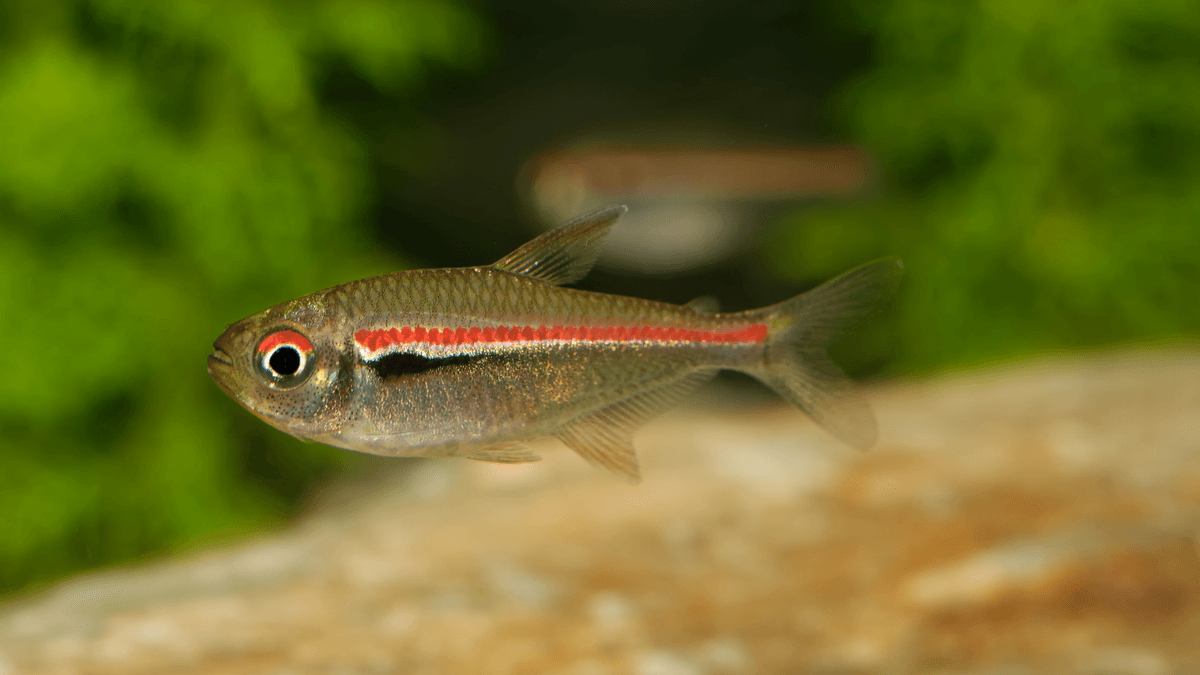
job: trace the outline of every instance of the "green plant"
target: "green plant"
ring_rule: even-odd
[[[876,42],[874,66],[844,88],[836,104],[853,137],[879,158],[883,177],[880,198],[852,204],[826,204],[791,214],[781,225],[772,267],[781,274],[814,280],[876,255],[901,254],[908,268],[893,333],[893,371],[936,368],[1016,356],[1033,351],[1200,333],[1196,299],[1200,294],[1200,5],[1186,0],[1104,0],[1083,3],[895,0],[857,5],[856,21]]]
[[[211,385],[203,359],[224,324],[295,295],[397,265],[370,253],[360,213],[371,191],[361,142],[322,105],[318,90],[333,73],[348,72],[403,102],[430,67],[463,67],[479,62],[486,32],[476,17],[449,0],[319,0],[285,6],[266,0],[209,3],[138,0],[57,0],[5,6],[0,53],[0,349],[5,355],[0,395],[0,592],[75,569],[174,547],[216,531],[255,529],[287,512],[301,490],[344,458],[343,453],[303,453],[291,440],[267,433]]]

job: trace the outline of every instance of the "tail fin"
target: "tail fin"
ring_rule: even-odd
[[[869,405],[843,371],[827,355],[828,344],[851,329],[873,310],[878,302],[892,295],[898,285],[902,270],[900,260],[888,259],[863,265],[803,294],[766,309],[770,328],[763,362],[753,374],[775,390],[781,397],[800,408],[835,437],[857,448],[866,449],[876,443],[877,425]]]

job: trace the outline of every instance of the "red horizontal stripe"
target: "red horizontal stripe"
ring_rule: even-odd
[[[738,330],[722,332],[668,327],[642,326],[597,327],[563,326],[460,327],[456,329],[409,327],[357,331],[355,335],[356,342],[371,353],[392,345],[417,343],[446,345],[507,342],[578,341],[729,343],[761,343],[767,338],[767,326],[762,324],[754,324]],[[282,331],[271,336],[260,345],[260,352],[269,348],[264,346],[277,336],[288,334],[301,340],[305,350],[311,350],[311,345],[300,335],[291,331]]]

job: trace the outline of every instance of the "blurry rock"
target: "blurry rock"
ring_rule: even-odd
[[[870,392],[883,432],[880,447],[865,453],[844,452],[794,409],[705,408],[668,414],[637,434],[644,481],[634,487],[594,469],[553,442],[537,449],[546,459],[531,470],[503,472],[468,461],[431,461],[353,504],[327,505],[287,532],[140,567],[84,576],[0,609],[0,675],[148,675],[167,672],[239,675],[331,673],[627,675],[631,674],[860,673],[1167,675],[1200,672],[1200,433],[1200,352],[1183,350],[1055,362],[877,386]]]
[[[1134,620],[1157,620],[1191,611],[1200,600],[1200,562],[1191,533],[1152,527],[1137,528],[1085,528],[1058,535],[1001,544],[973,554],[964,559],[914,574],[900,586],[901,596],[910,603],[934,611],[981,610],[996,603],[1024,604],[1042,611],[1112,613]]]
[[[1087,656],[1077,671],[1080,675],[1171,675],[1173,669],[1162,655],[1152,651],[1134,648],[1119,648],[1111,647],[1096,652]]]
[[[501,561],[493,561],[485,566],[488,581],[496,593],[516,603],[533,607],[542,607],[550,603],[555,595],[553,587],[548,581],[514,564]]]
[[[919,573],[904,583],[901,593],[905,599],[915,604],[933,608],[955,608],[990,603],[1013,593],[1029,590],[1064,572],[1069,565],[1081,564],[1085,555],[1101,545],[1092,534],[1080,532],[1072,536],[1007,543],[975,553],[965,559]]]
[[[654,650],[637,654],[633,659],[633,674],[638,675],[703,675],[704,671],[695,664],[677,655],[665,650]]]
[[[732,637],[723,637],[706,642],[698,651],[696,661],[708,671],[717,674],[735,674],[752,672],[751,660],[742,641]]]
[[[635,609],[626,598],[615,592],[601,592],[591,598],[589,604],[589,611],[597,638],[602,642],[617,642],[626,640],[633,636],[634,631],[640,627],[637,622]]]
[[[838,468],[830,457],[814,452],[811,444],[805,445],[803,437],[783,439],[733,437],[715,440],[712,444],[713,450],[711,458],[715,472],[719,475],[744,484],[758,494],[776,499],[785,500],[827,489],[838,475]]]

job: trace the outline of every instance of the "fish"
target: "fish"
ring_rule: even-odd
[[[208,374],[223,391],[270,426],[303,440],[375,455],[414,457],[458,457],[506,464],[538,461],[529,441],[551,435],[594,465],[635,482],[641,477],[633,442],[634,431],[655,415],[678,404],[722,369],[741,371],[760,380],[842,442],[864,449],[876,443],[877,425],[868,402],[827,354],[827,345],[857,324],[897,288],[903,264],[892,258],[859,266],[809,291],[774,305],[749,311],[719,312],[706,299],[679,305],[563,287],[582,279],[596,263],[605,237],[627,207],[615,206],[597,210],[540,235],[490,266],[408,270],[339,285],[274,306],[226,327],[207,359]]]

